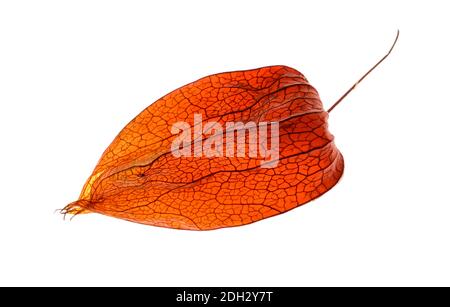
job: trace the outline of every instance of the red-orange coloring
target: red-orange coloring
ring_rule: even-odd
[[[206,230],[243,225],[283,213],[306,203],[320,196],[332,188],[339,181],[344,169],[343,156],[336,147],[327,126],[328,113],[363,79],[388,56],[390,52],[365,75],[334,105],[328,111],[324,110],[317,91],[298,70],[284,66],[272,66],[249,70],[220,73],[208,76],[186,85],[157,100],[126,125],[105,151],[83,188],[78,200],[68,205],[61,211],[65,214],[98,213],[143,224],[180,229]],[[225,126],[227,122],[279,122],[279,163],[273,168],[261,168],[264,158],[247,156],[243,157],[230,156],[208,157],[203,156],[177,157],[171,153],[171,145],[177,136],[170,129],[176,122],[185,122],[194,125],[194,114],[200,115],[204,123],[213,121]],[[204,139],[211,135],[203,133],[200,137]],[[250,139],[245,138],[247,149]]]

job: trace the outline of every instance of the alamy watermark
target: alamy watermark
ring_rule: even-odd
[[[224,126],[215,121],[203,122],[201,114],[194,114],[194,121],[193,126],[186,122],[177,122],[172,125],[171,129],[171,133],[178,136],[173,141],[171,147],[172,154],[176,157],[206,157],[210,158],[219,157],[255,158],[261,160],[260,165],[263,168],[271,168],[276,167],[279,161],[279,122],[255,122],[249,121],[245,123],[241,122],[226,122]]]

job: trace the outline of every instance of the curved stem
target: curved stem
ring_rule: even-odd
[[[363,80],[378,66],[388,57],[394,48],[398,40],[400,32],[397,29],[397,35],[393,44],[387,54],[385,55],[368,71],[343,95],[329,108],[327,112],[330,113],[347,95],[354,90],[359,83]]]

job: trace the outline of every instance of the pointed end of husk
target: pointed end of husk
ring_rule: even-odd
[[[91,212],[88,208],[90,201],[82,199],[73,202],[69,204],[62,209],[58,210],[57,211],[64,216],[64,220],[66,217],[66,215],[71,215],[70,219],[72,219],[76,216],[80,214],[86,214]]]

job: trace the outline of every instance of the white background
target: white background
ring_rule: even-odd
[[[369,286],[450,285],[449,123],[449,27],[447,1],[328,1],[1,1],[0,8],[0,190],[0,285],[139,285],[162,286]],[[53,211],[75,200],[101,154],[124,125],[143,109],[167,92],[208,74],[278,64],[288,65],[300,70],[319,91],[325,107],[329,107],[340,95],[389,49],[398,27],[401,31],[399,42],[391,57],[361,84],[330,116],[330,128],[346,161],[345,175],[338,185],[319,199],[285,214],[247,226],[208,232],[179,231],[139,225],[95,214],[78,217],[69,223]]]

